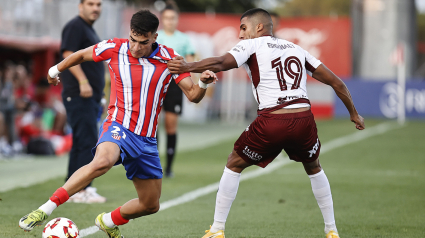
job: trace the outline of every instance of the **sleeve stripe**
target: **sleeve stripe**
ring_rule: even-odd
[[[313,72],[317,69],[313,67],[307,60],[306,58],[305,65],[306,70],[310,71],[311,73],[315,73]]]
[[[98,56],[105,51],[112,48],[115,48],[116,44],[114,43],[107,43],[105,44],[99,48],[96,48],[95,50],[96,56]]]

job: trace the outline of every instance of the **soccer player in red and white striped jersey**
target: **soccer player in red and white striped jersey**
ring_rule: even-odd
[[[203,72],[197,85],[193,84],[189,73],[171,74],[167,67],[167,62],[178,54],[171,49],[156,42],[159,21],[157,17],[147,10],[142,10],[132,15],[129,39],[120,39],[116,38],[102,42],[74,53],[49,70],[48,81],[56,86],[59,82],[57,76],[60,72],[86,61],[107,61],[111,78],[111,94],[108,115],[100,129],[98,143],[93,150],[94,158],[92,162],[76,171],[61,188],[57,189],[51,198],[38,209],[21,218],[19,224],[22,229],[29,231],[36,225],[41,223],[60,205],[67,201],[69,197],[81,190],[95,178],[104,174],[113,166],[122,163],[126,170],[127,178],[133,181],[139,197],[129,201],[122,206],[109,213],[103,213],[98,215],[95,222],[98,227],[107,233],[109,237],[120,238],[121,234],[117,226],[125,224],[131,219],[155,213],[159,210],[159,200],[161,192],[162,170],[158,154],[156,137],[157,129],[157,120],[170,82],[174,80],[190,101],[197,103],[204,97],[208,84],[216,81],[216,75],[212,72],[207,70]]]

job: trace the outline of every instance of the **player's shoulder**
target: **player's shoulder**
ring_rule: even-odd
[[[162,55],[163,57],[167,57],[172,58],[176,55],[178,54],[174,51],[174,49],[170,47],[166,47],[168,46],[162,44],[158,44],[159,49],[158,53]]]
[[[189,36],[185,33],[182,32],[178,30],[176,30],[174,34],[178,37],[183,38],[188,38]]]
[[[78,15],[67,22],[63,28],[65,30],[69,29],[70,30],[81,30],[84,23],[80,17]]]

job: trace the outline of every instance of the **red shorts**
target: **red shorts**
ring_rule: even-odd
[[[277,157],[279,153],[283,150],[287,153],[290,159],[299,162],[313,162],[318,158],[320,151],[321,145],[318,138],[316,125],[312,112],[310,110],[298,113],[278,114],[263,114],[257,117],[247,128],[241,135],[234,145],[234,149],[240,157],[244,159],[247,163],[254,164],[264,168]]]

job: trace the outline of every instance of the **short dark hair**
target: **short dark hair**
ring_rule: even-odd
[[[165,11],[170,10],[174,11],[178,14],[179,14],[179,10],[176,4],[171,2],[172,3],[168,3],[163,10],[161,10],[160,14],[162,15]]]
[[[157,31],[159,25],[159,21],[156,15],[155,15],[148,10],[141,10],[132,15],[130,26],[131,31],[137,35],[142,35],[146,36],[149,32],[154,33]]]
[[[267,16],[271,18],[271,17],[268,11],[265,10],[261,8],[254,8],[252,9],[251,9],[247,11],[241,16],[240,20],[241,20],[245,17],[250,17],[255,15],[260,14],[264,16]]]

